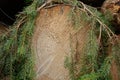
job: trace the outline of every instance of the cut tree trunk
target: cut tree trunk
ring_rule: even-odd
[[[113,24],[113,25],[115,29],[116,34],[120,33],[120,11],[119,13],[120,8],[120,4],[117,3],[120,3],[120,0],[106,0],[103,5],[102,7],[102,11],[104,12],[108,11],[111,12],[112,16],[113,16],[114,20],[110,22]],[[117,61],[113,60],[111,66],[111,72],[112,80],[120,80],[118,66],[117,67],[116,62]],[[112,52],[111,54],[112,50],[111,46],[109,46],[108,53],[110,55],[112,55]],[[119,39],[120,39],[120,38],[119,37]]]
[[[110,71],[112,79],[113,80],[119,80],[119,75],[118,72],[119,74],[118,70],[118,66],[116,64],[115,58],[114,60],[113,58]],[[113,55],[112,52],[112,46],[109,46],[108,49],[108,55]]]
[[[120,0],[106,0],[103,5],[102,7],[102,11],[104,14],[107,10],[108,11],[112,14],[113,18],[113,20],[111,22],[113,25],[115,29],[116,34],[120,34]]]
[[[38,16],[36,21],[36,25],[33,38],[33,44],[36,60],[36,64],[35,68],[36,72],[36,80],[70,80],[69,70],[65,68],[65,61],[67,57],[71,57],[71,53],[73,56],[75,52],[75,56],[74,56],[76,60],[73,61],[77,61],[77,59],[80,59],[82,58],[83,54],[81,54],[77,55],[76,53],[81,53],[85,44],[87,38],[89,27],[86,22],[85,22],[83,26],[85,26],[79,30],[79,31],[75,29],[72,23],[69,19],[69,15],[70,11],[72,8],[69,6],[62,5],[58,5],[56,6],[51,8],[43,9],[40,12]],[[80,60],[79,63],[81,62],[81,64],[79,64],[75,67],[78,68],[78,69],[76,73],[76,76],[79,72],[79,70],[82,63],[82,60]]]

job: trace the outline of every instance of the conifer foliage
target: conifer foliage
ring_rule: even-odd
[[[48,4],[46,1],[42,0],[34,0],[30,6],[26,7],[22,13],[18,15],[17,21],[16,21],[11,29],[7,32],[1,36],[0,41],[0,79],[5,79],[3,78],[9,77],[10,80],[33,80],[35,76],[34,71],[34,61],[33,52],[31,47],[31,43],[34,27],[35,22],[35,18],[37,14],[37,11],[43,8],[50,3],[52,3],[52,5],[57,2],[57,4],[61,3],[72,7],[69,16],[76,30],[77,28],[79,32],[82,26],[83,27],[84,27],[81,22],[81,20],[84,22],[89,24],[90,26],[87,37],[88,35],[87,41],[83,50],[83,51],[84,52],[79,54],[84,54],[84,58],[81,59],[83,59],[82,68],[80,68],[76,76],[75,70],[76,64],[72,61],[68,62],[70,61],[68,60],[72,58],[68,58],[65,62],[70,73],[71,79],[76,80],[112,80],[111,77],[110,71],[111,65],[113,59],[115,60],[119,70],[120,68],[120,42],[119,38],[115,35],[110,22],[112,18],[108,17],[109,14],[105,15],[101,13],[95,8],[84,4],[83,2],[75,0],[56,0],[58,1],[51,0]],[[111,51],[112,49],[111,55],[109,55],[108,46],[111,46]],[[32,0],[26,0],[28,2]],[[71,55],[74,56],[74,53]],[[73,58],[72,60],[75,58],[71,57]]]

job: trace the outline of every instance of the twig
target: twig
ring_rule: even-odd
[[[46,6],[45,9],[51,8],[57,6],[59,4],[53,4],[55,5]]]
[[[15,27],[18,29],[20,25],[24,23],[26,18],[26,16],[24,16],[19,22],[17,26]]]
[[[102,26],[100,26],[100,30],[98,40],[98,44],[100,44],[101,37],[102,31]]]
[[[101,26],[106,30],[109,37],[111,38],[111,34],[110,36],[111,33],[114,37],[115,35],[111,30],[111,29],[107,27],[108,26],[103,23],[102,22],[94,13],[89,10],[83,2],[79,1],[79,3],[83,6],[84,10],[85,10],[91,14],[92,16],[96,18],[96,20],[101,24],[99,25],[103,25]]]
[[[99,19],[95,19],[100,23],[101,27],[103,27],[105,29],[109,37],[111,38],[110,32],[108,31],[107,26],[102,23]],[[111,33],[113,33],[112,30]]]
[[[40,6],[37,10],[38,13],[43,7],[44,7],[48,4],[52,2],[52,0],[46,0],[48,1],[44,1],[46,2]]]

